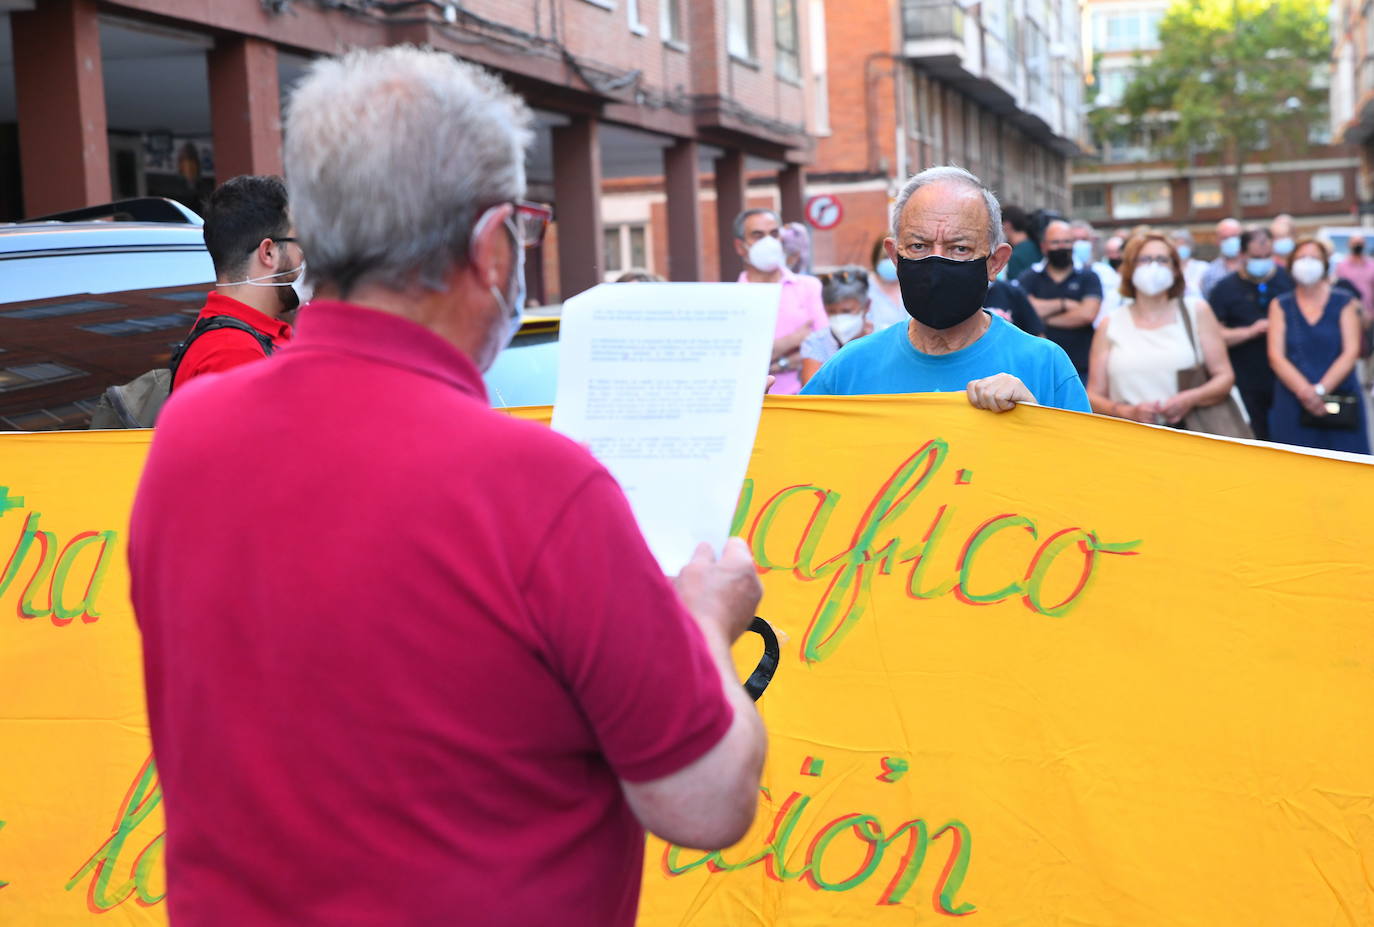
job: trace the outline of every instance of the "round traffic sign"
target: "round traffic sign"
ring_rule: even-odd
[[[807,221],[815,228],[819,230],[830,230],[839,224],[843,217],[843,208],[836,196],[829,194],[819,194],[808,199],[805,209]]]

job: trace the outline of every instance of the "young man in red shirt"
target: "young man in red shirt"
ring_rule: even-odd
[[[173,390],[201,374],[224,371],[261,358],[290,340],[292,327],[284,318],[302,302],[304,258],[289,217],[286,185],[279,177],[242,175],[225,182],[211,195],[204,227],[205,242],[215,268],[216,286],[197,318],[190,342],[176,367]]]
[[[523,202],[531,113],[494,76],[447,54],[399,46],[316,62],[291,97],[285,140],[294,214],[319,292],[281,355],[175,391],[161,414],[129,528],[132,596],[143,638],[150,726],[165,803],[169,920],[179,927],[297,927],[301,925],[634,927],[646,828],[679,845],[717,850],[738,841],[754,820],[765,742],[763,724],[734,671],[729,646],[748,626],[762,591],[747,545],[732,538],[717,559],[705,545],[675,580],[662,575],[614,478],[583,448],[545,427],[491,410],[481,376],[519,327],[525,250],[538,244],[550,210]]]

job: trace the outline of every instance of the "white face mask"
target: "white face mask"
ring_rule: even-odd
[[[300,264],[290,269],[226,284],[217,284],[221,287],[244,285],[273,288],[290,287],[296,296],[297,301],[295,306],[283,305],[283,311],[288,312],[294,311],[307,302],[313,295],[313,286],[305,282],[306,263],[303,259]],[[296,275],[290,280],[278,279],[292,274]]]
[[[313,284],[306,281],[306,263],[304,261],[299,267],[300,272],[296,278],[290,284],[297,296],[298,300],[298,307],[306,304],[313,296]]]
[[[763,273],[771,273],[779,269],[785,261],[785,253],[778,238],[771,236],[765,236],[754,243],[748,250],[748,263],[757,270]]]
[[[830,316],[829,323],[831,331],[836,339],[842,344],[846,343],[856,337],[862,329],[864,324],[864,315],[860,313],[844,313]]]
[[[1310,286],[1322,280],[1326,275],[1326,266],[1324,261],[1313,257],[1304,257],[1293,262],[1292,269],[1292,275],[1299,285]]]
[[[1173,285],[1175,278],[1173,271],[1167,266],[1154,263],[1145,263],[1137,266],[1133,271],[1132,282],[1136,290],[1140,293],[1147,296],[1155,296],[1165,292]]]

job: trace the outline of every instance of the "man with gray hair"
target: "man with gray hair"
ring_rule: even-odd
[[[989,284],[1006,265],[1012,252],[1003,237],[1000,207],[993,193],[975,176],[959,167],[928,168],[910,179],[899,194],[892,209],[892,234],[883,245],[896,265],[903,303],[911,319],[907,326],[894,326],[846,345],[806,384],[803,394],[836,395],[965,391],[974,407],[1006,412],[1020,401],[1085,412],[1091,411],[1084,388],[1064,351],[1051,342],[1030,335],[983,309]]]
[[[1238,219],[1228,217],[1221,220],[1216,224],[1215,231],[1219,251],[1219,255],[1209,265],[1200,282],[1199,288],[1204,299],[1211,300],[1211,290],[1224,278],[1240,269],[1246,261],[1241,255],[1241,235],[1244,230]]]
[[[635,920],[645,826],[670,842],[708,849],[734,844],[753,822],[765,741],[762,723],[734,673],[729,647],[750,622],[762,591],[747,546],[732,538],[718,560],[705,544],[674,582],[662,576],[614,479],[582,448],[544,427],[492,411],[480,377],[520,324],[525,249],[539,242],[549,210],[523,201],[530,112],[494,76],[445,54],[400,46],[316,62],[288,105],[285,159],[297,227],[318,291],[292,345],[267,360],[179,388],[163,412],[135,503],[129,544],[133,599],[143,635],[150,725],[165,799],[169,919],[176,924],[557,924],[631,927]]]
[[[795,273],[788,267],[786,253],[781,240],[782,229],[778,215],[772,209],[750,208],[737,215],[733,224],[735,249],[745,266],[738,278],[738,283],[777,283],[781,287],[769,373],[775,378],[767,391],[776,394],[795,394],[800,390],[801,346],[813,333],[824,331],[827,326],[826,314],[822,303],[820,282],[809,274]]]

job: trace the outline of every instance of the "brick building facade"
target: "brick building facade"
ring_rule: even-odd
[[[1097,141],[1098,157],[1076,163],[1073,176],[1073,214],[1100,225],[1131,226],[1140,223],[1188,227],[1204,246],[1213,244],[1215,222],[1232,215],[1246,221],[1265,221],[1281,213],[1292,214],[1300,232],[1312,232],[1324,225],[1349,225],[1357,193],[1357,161],[1355,149],[1332,137],[1330,119],[1320,116],[1305,139],[1273,138],[1262,150],[1252,153],[1237,186],[1234,167],[1217,151],[1199,151],[1185,163],[1167,159],[1155,143],[1150,121],[1125,121]],[[1084,0],[1085,57],[1097,61],[1090,104],[1110,111],[1118,105],[1140,57],[1158,48],[1158,27],[1170,0]]]
[[[799,0],[809,77],[805,79],[804,124],[815,139],[815,155],[806,172],[806,198],[827,193],[838,201],[843,215],[834,229],[812,231],[814,268],[869,262],[874,243],[887,232],[890,198],[906,177],[927,165],[954,163],[976,172],[995,188],[1004,202],[1066,209],[1069,201],[1068,166],[1082,139],[1078,97],[1083,75],[1077,53],[1077,6],[1066,0],[988,0],[970,9],[955,0],[873,0],[863,3]],[[660,267],[654,244],[662,238],[661,187],[648,177],[608,196],[603,206],[607,223],[642,229],[649,240],[648,271]],[[750,176],[750,204],[778,208],[786,220],[803,218],[795,195],[790,198],[763,163]],[[703,209],[714,215],[715,202],[704,196]]]
[[[194,205],[220,180],[241,173],[281,172],[281,101],[312,58],[352,48],[404,43],[434,46],[496,70],[533,107],[538,129],[528,165],[531,196],[554,203],[556,230],[529,271],[532,295],[554,302],[604,279],[612,243],[619,263],[633,243],[621,225],[603,226],[600,193],[627,178],[658,177],[663,213],[673,218],[654,239],[656,269],[675,280],[707,279],[733,268],[733,250],[721,247],[713,206],[719,201],[731,217],[746,203],[750,174],[770,176],[790,215],[801,211],[802,166],[811,155],[806,129],[807,25],[791,3],[775,0],[583,0],[380,3],[304,0],[9,0],[0,6],[0,220],[40,215],[133,195],[170,195]]]
[[[825,77],[829,93],[814,164],[809,173],[808,194],[831,193],[845,210],[839,226],[813,235],[817,264],[868,263],[875,243],[887,231],[890,197],[907,176],[930,165],[955,164],[969,169],[990,184],[1004,204],[1065,210],[1069,201],[1068,170],[1070,159],[1080,152],[1083,133],[1078,96],[1083,71],[1078,56],[1076,3],[1052,0],[990,0],[973,6],[950,0],[887,0],[862,4],[827,3]]]

